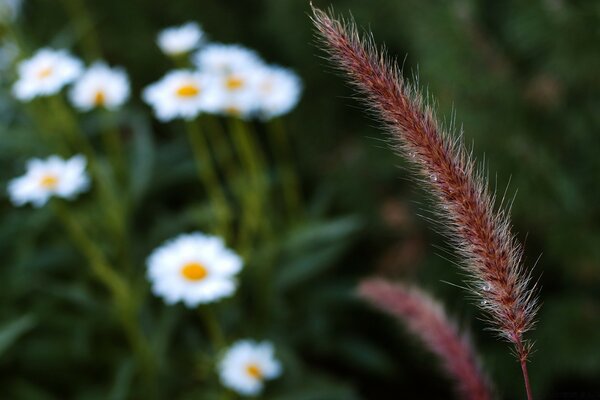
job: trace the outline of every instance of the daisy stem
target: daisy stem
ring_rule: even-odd
[[[123,147],[119,130],[119,125],[114,113],[107,110],[102,110],[103,115],[106,126],[103,133],[103,139],[105,148],[107,153],[111,159],[115,173],[119,179],[122,179],[125,171],[125,164]]]
[[[215,164],[211,155],[210,146],[207,138],[202,132],[197,120],[187,122],[186,129],[190,143],[193,152],[198,174],[211,200],[216,217],[217,229],[217,234],[223,237],[226,243],[229,237],[229,223],[231,216],[231,211],[229,207],[229,203],[217,173]]]
[[[208,305],[203,307],[199,308],[199,313],[202,318],[205,325],[208,337],[211,343],[215,350],[223,349],[226,345],[226,341],[220,325],[218,320],[213,310],[210,305]]]
[[[97,35],[91,15],[86,6],[83,0],[63,0],[65,7],[81,41],[82,45],[82,49],[88,61],[91,61],[100,57],[101,53],[100,46],[97,39]]]
[[[88,237],[84,229],[78,220],[64,207],[63,203],[57,200],[53,202],[54,212],[63,224],[72,241],[87,258],[95,275],[110,289],[115,298],[121,298],[125,297],[128,290],[127,286],[121,277],[110,266],[101,250],[96,245],[94,241]]]
[[[273,148],[273,152],[280,171],[284,200],[287,207],[288,216],[293,220],[300,213],[302,206],[300,186],[293,165],[293,160],[292,147],[286,132],[283,122],[281,118],[277,118],[270,121],[267,126],[270,142]]]
[[[50,109],[50,113],[55,117],[55,130],[61,134],[65,135],[66,140],[72,148],[76,148],[84,153],[88,159],[93,156],[93,150],[89,142],[79,128],[76,120],[60,94],[56,94],[48,98],[48,106]]]
[[[237,118],[230,118],[230,128],[234,142],[245,169],[249,171],[251,186],[242,188],[242,195],[245,199],[244,204],[242,230],[247,230],[246,232],[258,233],[262,227],[269,227],[265,222],[264,209],[266,202],[266,196],[267,186],[266,179],[263,175],[265,171],[264,160],[262,159],[260,149],[253,139],[252,133],[249,126],[243,121]],[[246,256],[247,246],[245,242],[241,248],[242,253]]]
[[[44,144],[48,146],[48,148],[52,148],[59,153],[65,156],[69,156],[70,154],[67,144],[61,140],[56,140],[58,136],[47,128],[53,126],[53,122],[48,118],[48,114],[44,109],[44,105],[39,103],[39,100],[33,100],[29,105],[30,116],[31,116],[37,129],[35,130],[43,136]]]
[[[110,265],[101,249],[97,246],[95,241],[87,235],[86,231],[80,222],[64,205],[61,201],[57,200],[52,203],[55,214],[61,221],[74,244],[88,260],[93,272],[100,282],[106,286],[111,293],[119,321],[129,342],[136,354],[141,367],[148,377],[153,373],[154,366],[153,357],[148,343],[137,322],[137,314],[138,306],[127,283]]]
[[[219,120],[215,117],[211,115],[205,115],[202,117],[202,121],[206,126],[206,131],[214,145],[215,153],[215,158],[223,171],[225,178],[226,184],[233,185],[235,181],[238,170],[235,160],[235,156],[228,142],[227,133]]]
[[[66,132],[68,135],[67,139],[72,148],[82,152],[86,157],[89,163],[90,169],[98,184],[98,189],[110,227],[117,238],[117,243],[122,246],[126,246],[127,239],[126,226],[126,211],[124,206],[124,202],[119,201],[118,190],[108,168],[104,168],[97,158],[93,148],[85,133],[80,129],[76,118],[61,96],[56,95],[49,98],[49,105],[56,118],[54,130],[62,132]]]

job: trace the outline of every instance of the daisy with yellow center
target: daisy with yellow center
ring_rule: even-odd
[[[218,85],[217,90],[215,90],[216,108],[217,113],[242,118],[251,118],[256,112],[258,104],[257,89],[257,81],[259,68],[254,63],[244,68],[240,67],[231,72],[216,74]]]
[[[31,159],[27,164],[26,174],[11,181],[8,186],[8,191],[11,200],[17,207],[31,202],[35,207],[42,207],[53,196],[69,199],[72,199],[89,188],[89,177],[86,172],[86,161],[83,156],[79,155],[66,160],[56,156],[52,156],[46,159]]]
[[[194,307],[200,304],[213,302],[225,297],[230,296],[235,292],[237,284],[235,278],[242,268],[243,263],[240,257],[226,246],[220,238],[200,233],[179,235],[153,251],[147,260],[148,276],[152,284],[152,290],[154,294],[161,297],[170,305],[180,301],[189,307]]]
[[[225,77],[225,82],[224,82],[226,90],[227,90],[232,92],[237,90],[244,89],[243,88],[245,84],[245,80],[243,76],[232,74],[229,75]]]
[[[16,98],[22,101],[28,101],[39,96],[49,96],[57,93],[66,85],[74,81],[80,74],[82,70],[82,65],[81,61],[73,57],[63,50],[55,50],[48,48],[43,48],[37,52],[30,58],[19,63],[18,68],[18,79],[13,86],[13,92]]]
[[[191,83],[184,84],[177,88],[176,93],[178,97],[183,98],[192,98],[198,96],[200,93],[200,89],[199,85],[195,82],[189,82]]]
[[[181,118],[189,120],[193,119],[203,112],[214,112],[216,105],[216,99],[214,88],[216,83],[214,78],[211,75],[189,70],[176,70],[167,74],[159,81],[147,87],[143,93],[143,98],[154,110],[156,117],[162,121],[169,121],[177,118]]]
[[[256,342],[249,340],[240,340],[232,345],[226,352],[219,364],[219,371],[220,379],[223,385],[235,391],[241,395],[250,396],[255,396],[261,393],[263,389],[265,381],[276,378],[281,375],[282,369],[280,362],[275,358],[273,345],[269,342],[265,341],[261,342]]]
[[[120,68],[111,68],[103,62],[96,62],[84,72],[82,76],[76,81],[70,93],[70,100],[73,105],[81,111],[88,111],[97,108],[104,108],[112,111],[117,109],[123,105],[129,97],[130,93],[130,86],[128,77],[125,71]]]

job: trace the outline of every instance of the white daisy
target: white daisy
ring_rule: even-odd
[[[48,96],[59,92],[63,86],[72,82],[80,75],[83,67],[81,61],[75,58],[64,50],[55,50],[47,48],[43,48],[37,52],[30,58],[19,63],[18,68],[19,80],[13,85],[13,92],[17,99],[24,101],[30,100],[38,96]]]
[[[197,48],[203,38],[204,34],[199,25],[194,22],[189,22],[181,26],[168,28],[160,32],[157,38],[157,43],[160,48],[165,54],[173,56],[181,55],[189,52]]]
[[[130,93],[129,81],[126,72],[120,68],[114,68],[112,69],[103,63],[97,62],[84,72],[84,73],[75,83],[70,93],[70,97],[71,101],[75,107],[82,111],[88,111],[94,108],[98,108],[103,107],[110,110],[114,110],[121,106],[128,98]]]
[[[196,53],[193,58],[194,64],[201,70],[210,73],[225,73],[256,66],[262,65],[262,61],[256,52],[242,46],[234,44],[220,44],[214,43],[206,46]]]
[[[257,88],[259,105],[258,106],[260,116],[265,119],[269,119],[280,116],[289,112],[297,105],[302,91],[302,84],[300,78],[292,71],[283,67],[273,66],[262,68]]]
[[[215,98],[216,112],[226,115],[231,115],[243,118],[247,118],[256,113],[259,104],[258,91],[258,81],[262,67],[253,64],[248,66],[231,69],[227,72],[223,72],[214,74],[216,86],[215,89]]]
[[[214,79],[210,76],[200,72],[185,70],[176,70],[167,74],[159,81],[147,87],[143,93],[143,99],[153,107],[157,118],[162,121],[168,121],[176,118],[193,119],[202,112],[210,112],[215,110],[215,104]]]
[[[32,159],[28,161],[26,174],[9,182],[8,189],[9,195],[14,205],[20,206],[30,202],[36,207],[40,207],[47,203],[50,197],[54,196],[68,199],[72,199],[89,188],[90,180],[86,172],[86,158],[81,155],[77,155],[67,160],[63,159],[57,156],[51,156],[46,159]]]
[[[180,235],[154,250],[147,260],[148,276],[152,283],[152,290],[155,295],[163,297],[166,303],[171,304],[181,301],[188,307],[192,307],[205,303],[210,303],[233,294],[236,289],[235,275],[242,269],[243,263],[241,258],[234,252],[226,247],[221,238],[200,233],[193,233]]]
[[[264,341],[259,343],[248,340],[242,340],[235,343],[229,348],[219,364],[219,373],[222,384],[242,395],[251,396],[259,394],[262,391],[265,380],[273,379],[281,375],[282,369],[280,362],[275,358],[273,345],[269,342]]]

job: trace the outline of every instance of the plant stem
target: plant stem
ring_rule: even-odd
[[[259,147],[255,142],[250,127],[243,120],[236,118],[230,118],[230,129],[235,147],[242,162],[244,169],[248,171],[250,185],[246,185],[241,188],[241,195],[244,199],[242,219],[242,224],[240,236],[240,250],[243,256],[247,256],[252,246],[252,234],[258,234],[263,227],[268,231],[268,225],[264,211],[264,207],[267,202],[267,188],[265,164]]]
[[[274,157],[278,165],[280,172],[284,199],[287,209],[288,215],[292,220],[297,216],[301,209],[301,203],[300,186],[293,167],[292,147],[286,133],[285,128],[281,119],[278,118],[271,121],[268,125],[269,138],[273,149]]]
[[[81,41],[83,51],[88,61],[91,61],[101,56],[101,52],[94,26],[91,16],[85,5],[83,0],[63,0],[65,7]]]
[[[106,126],[103,131],[102,134],[105,149],[114,166],[115,174],[117,175],[117,179],[123,179],[124,177],[126,164],[124,158],[123,146],[119,130],[119,125],[113,112],[106,110],[101,110],[103,119]]]
[[[225,338],[220,325],[213,311],[208,304],[207,306],[201,307],[199,311],[205,325],[209,339],[211,343],[215,350],[219,350],[225,347],[226,343]]]
[[[523,375],[528,400],[533,400],[533,397],[530,385],[529,376],[527,366],[527,361],[525,360],[521,360],[520,362]]]
[[[229,224],[231,213],[226,195],[221,185],[211,154],[208,140],[204,134],[202,133],[197,121],[189,121],[186,125],[186,129],[193,152],[198,174],[211,200],[216,217],[217,229],[217,233],[223,237],[227,241],[229,234]]]
[[[128,340],[138,359],[140,366],[144,371],[145,376],[150,380],[153,374],[154,366],[153,358],[148,344],[137,323],[137,306],[126,281],[112,268],[100,248],[96,245],[95,241],[88,236],[84,228],[76,217],[72,215],[62,202],[54,201],[53,206],[56,216],[60,219],[71,238],[73,242],[87,259],[95,275],[107,288],[111,293],[119,321]]]

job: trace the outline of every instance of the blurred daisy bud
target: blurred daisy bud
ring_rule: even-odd
[[[176,70],[167,74],[159,81],[149,86],[144,90],[142,95],[144,100],[153,107],[156,117],[160,120],[164,122],[179,118],[190,120],[194,119],[202,112],[213,112],[216,106],[216,100],[214,88],[214,80],[206,74],[194,71],[184,70]]]
[[[298,103],[302,90],[302,83],[299,77],[291,70],[277,66],[268,66],[261,69],[259,74],[257,86],[258,108],[258,112],[260,117],[266,120],[280,116],[285,114],[292,110]]]
[[[128,77],[125,71],[120,68],[111,68],[101,62],[97,62],[87,69],[79,79],[75,83],[70,92],[70,99],[73,105],[81,111],[88,111],[95,108],[105,108],[109,110],[115,110],[124,104],[130,94],[130,87]]]
[[[179,56],[190,52],[198,47],[203,38],[204,34],[199,25],[194,22],[189,22],[181,26],[168,28],[160,32],[157,38],[157,43],[162,52],[170,56]]]
[[[13,86],[13,92],[16,98],[22,101],[28,101],[39,96],[49,96],[57,93],[66,85],[72,82],[81,74],[83,67],[81,61],[74,57],[64,50],[55,50],[48,48],[44,48],[39,50],[30,58],[19,63],[18,68],[18,80]]]
[[[240,45],[232,44],[218,44],[215,43],[206,45],[193,56],[193,63],[202,71],[208,73],[228,73],[242,69],[255,67],[263,64],[262,60],[256,52]]]
[[[167,242],[152,252],[147,261],[148,277],[152,284],[152,290],[155,295],[162,297],[167,304],[173,304],[181,301],[188,307],[194,307],[201,304],[214,302],[222,298],[230,296],[235,292],[237,284],[235,278],[242,268],[244,262],[236,253],[226,247],[221,238],[200,233],[193,233],[181,235]]]
[[[226,352],[220,362],[219,367],[219,373],[222,384],[227,387],[242,395],[249,396],[254,396],[259,394],[263,389],[264,381],[276,378],[281,375],[282,369],[280,362],[275,358],[273,345],[269,342],[265,341],[259,343],[249,340],[240,340],[232,345]]]
[[[69,199],[73,199],[79,194],[89,189],[90,179],[86,172],[86,158],[81,155],[77,155],[67,160],[63,159],[57,156],[51,156],[46,159],[32,159],[28,161],[25,175],[14,179],[8,183],[8,191],[12,203],[17,206],[21,206],[27,203],[31,203],[36,207],[40,207],[46,204],[50,197],[54,196]]]

